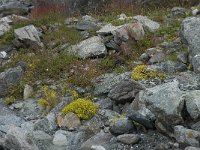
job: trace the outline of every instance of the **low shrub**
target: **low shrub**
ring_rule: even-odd
[[[76,114],[80,119],[84,120],[88,120],[92,118],[96,113],[97,111],[97,107],[90,99],[86,98],[80,98],[76,100],[63,108],[62,113],[64,114],[68,114],[66,113],[72,112]]]

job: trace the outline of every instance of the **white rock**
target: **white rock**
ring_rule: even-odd
[[[101,30],[96,31],[97,34],[109,34],[121,27],[122,26],[114,26],[110,23],[108,24],[107,24],[100,29]]]
[[[26,84],[24,90],[23,97],[25,101],[26,99],[30,98],[31,94],[33,93],[33,89],[30,85]]]
[[[7,55],[8,54],[4,51],[3,51],[1,52],[0,53],[0,58],[5,58]]]
[[[97,145],[92,145],[91,148],[93,150],[106,150],[103,146]]]
[[[67,141],[68,143],[67,138],[64,134],[63,134],[59,132],[56,132],[54,136],[53,143],[55,145],[62,146],[67,145]]]
[[[0,36],[2,36],[3,35],[11,29],[11,26],[9,24],[5,23],[1,23],[0,26]]]

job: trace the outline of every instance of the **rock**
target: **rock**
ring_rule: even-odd
[[[142,24],[138,22],[133,22],[135,23],[129,23],[126,27],[126,31],[127,29],[128,34],[130,37],[131,38],[136,40],[137,41],[142,40],[143,39],[145,34]]]
[[[176,39],[175,41],[169,42],[164,42],[159,45],[165,50],[170,52],[174,52],[179,50],[183,48],[180,46],[182,46],[180,41],[179,40],[177,41]]]
[[[38,130],[43,131],[47,133],[51,130],[50,129],[48,119],[44,118],[44,119],[37,120],[34,124],[34,130]]]
[[[177,60],[182,63],[187,64],[188,62],[188,54],[186,53],[179,53],[177,56]]]
[[[193,9],[192,12],[193,16],[195,16],[199,14],[200,14],[200,11],[196,8],[197,9]]]
[[[150,64],[159,63],[165,60],[166,58],[166,54],[161,52],[157,52],[159,53],[156,53],[152,56],[148,62]]]
[[[113,122],[111,119],[110,129],[110,131],[113,135],[114,134],[118,135],[128,133],[136,129],[135,128],[135,127],[131,120],[130,120],[127,118],[119,118],[115,120],[114,118]]]
[[[86,31],[81,31],[80,34],[83,40],[84,39],[85,39],[89,38],[90,34]]]
[[[0,19],[0,23],[4,23],[11,24],[17,21],[27,21],[28,19],[28,18],[21,16],[17,16],[19,15],[11,14],[13,15],[9,15]]]
[[[119,15],[118,20],[122,20],[123,21],[129,18],[123,13]]]
[[[143,100],[140,101],[144,101],[148,109],[150,109],[156,116],[158,118],[170,124],[177,124],[183,122],[183,119],[181,115],[182,110],[184,105],[183,92],[179,89],[178,85],[178,81],[174,80],[175,81],[171,82],[156,86],[155,87],[146,89],[146,91],[142,91],[138,94],[140,95],[139,98]]]
[[[15,126],[20,127],[23,122],[24,124],[25,120],[23,118],[16,116],[14,112],[13,112],[7,108],[5,107],[1,104],[0,107],[1,108],[0,115],[0,131],[6,133],[7,133],[9,129],[13,126]]]
[[[92,145],[91,148],[91,150],[107,150],[102,146],[96,145]]]
[[[17,1],[10,0],[8,1],[9,0],[5,1],[0,5],[0,13],[5,16],[5,15],[16,14],[23,15],[27,15],[29,11],[31,6],[32,6],[30,2],[26,1],[27,2]]]
[[[149,65],[148,69],[153,70],[167,72],[165,73],[172,74],[178,72],[182,72],[187,70],[187,65],[183,64],[184,63],[170,61],[166,61],[166,62],[157,63],[152,65]]]
[[[63,117],[65,118],[63,118],[60,116],[57,117],[57,120],[59,127],[66,127],[70,129],[72,128],[76,128],[76,127],[80,126],[81,123],[80,120],[77,115],[71,112],[67,114]]]
[[[38,115],[39,116],[41,112],[40,107],[39,107],[36,99],[28,99],[24,101],[23,102],[23,106],[21,110],[20,109],[20,114],[25,118],[27,119],[25,120],[33,120],[38,119]]]
[[[20,83],[21,80],[23,75],[23,71],[21,67],[17,67],[15,68],[11,68],[7,70],[4,72],[0,73],[0,97],[2,97],[6,96],[9,92],[9,90]]]
[[[113,101],[109,98],[104,98],[106,99],[101,99],[96,102],[96,104],[100,107],[98,108],[105,109],[110,109],[111,110],[113,105]]]
[[[105,45],[108,49],[115,50],[118,52],[122,49],[121,48],[118,44],[113,41],[115,40],[111,40],[107,42],[106,41]]]
[[[63,134],[59,131],[57,131],[54,136],[53,143],[54,145],[63,146],[63,145],[67,145],[67,141],[68,143],[66,135]]]
[[[195,124],[191,125],[191,129],[195,130],[200,132],[200,121],[196,122]]]
[[[149,55],[146,53],[144,53],[140,56],[140,60],[144,62],[147,62],[149,59]]]
[[[187,9],[180,7],[173,7],[171,10],[171,17],[175,18],[178,17],[184,17],[186,14]]]
[[[0,54],[0,59],[3,59],[7,57],[7,53],[5,51],[1,51]]]
[[[185,150],[200,150],[200,148],[196,147],[189,146],[184,149]]]
[[[153,121],[148,118],[144,116],[138,112],[131,110],[130,109],[127,113],[127,117],[131,120],[138,123],[142,125],[148,129],[154,129],[155,128],[154,125]]]
[[[27,134],[29,133],[25,131],[18,127],[13,127],[11,128],[10,128],[5,138],[5,147],[8,149],[25,150],[39,150],[30,136],[30,134]]]
[[[0,23],[0,38],[2,36],[11,29],[11,26],[9,24],[5,23]]]
[[[46,117],[49,123],[50,129],[51,130],[56,130],[58,126],[56,122],[56,114],[52,112],[48,113],[48,115]]]
[[[182,72],[182,74],[181,72],[177,78],[179,82],[179,88],[184,91],[199,90],[200,90],[200,79],[199,75],[194,73],[195,72]]]
[[[175,126],[174,129],[174,134],[177,142],[181,144],[186,145],[197,147],[199,147],[199,144],[200,132],[193,130],[185,128],[184,127],[179,125],[180,126]]]
[[[82,145],[86,145],[83,143],[92,136],[91,135],[89,136],[84,132],[76,132],[78,133],[71,132],[67,132],[66,134],[67,140],[67,142],[68,140],[67,145],[65,150],[72,150],[81,149]],[[89,144],[86,144],[87,147]],[[105,139],[106,141],[106,138]],[[84,149],[84,146],[83,147]]]
[[[26,44],[24,45],[28,47],[32,46],[31,47],[35,46],[38,47],[42,47],[43,45],[40,39],[41,32],[40,34],[39,31],[32,25],[28,25],[30,26],[27,26],[17,29],[14,30],[14,32],[16,39],[23,43],[24,44]]]
[[[139,142],[140,138],[140,136],[136,134],[125,134],[117,136],[117,140],[120,142],[124,143],[125,144],[135,144]]]
[[[139,15],[138,16],[134,16],[133,19],[136,20],[141,23],[144,27],[146,29],[151,32],[154,32],[160,28],[160,27],[159,23],[156,22],[149,19],[148,17]]]
[[[98,145],[99,146],[103,145],[107,143],[109,143],[110,140],[112,136],[110,133],[105,133],[101,132],[97,134],[92,137],[82,144],[80,149],[82,150],[86,150],[91,149],[92,145],[94,148],[94,145]]]
[[[23,98],[25,100],[29,98],[32,94],[33,93],[33,89],[30,85],[26,84],[24,89]]]
[[[94,83],[94,94],[97,95],[101,95],[109,93],[109,92],[113,87],[115,85],[119,83],[124,80],[127,80],[131,78],[131,73],[129,72],[124,73],[119,75],[111,74],[105,74],[98,77],[93,81]]]
[[[107,54],[107,51],[102,39],[100,37],[96,36],[89,38],[83,41],[76,45],[72,46],[69,50],[69,52],[79,54],[77,55],[81,58],[85,58],[83,59],[87,58],[96,57],[101,57]]]
[[[196,17],[189,17],[184,20],[183,20],[181,28],[181,37],[183,42],[189,46],[189,53],[191,57],[191,61],[195,72],[198,73],[200,72],[200,69],[198,65],[199,63],[198,59],[199,59],[200,52],[199,48],[200,42],[200,29],[198,28],[200,25],[200,18]]]
[[[125,103],[129,101],[133,101],[136,95],[140,90],[144,90],[146,88],[139,83],[135,81],[131,80],[126,80],[124,81],[123,81],[115,85],[115,87],[109,92],[108,97],[115,101],[117,103]]]
[[[104,25],[106,26],[101,27],[101,29],[95,32],[98,34],[105,35],[110,34],[114,31],[121,27],[122,26],[114,26],[110,23],[108,24]]]
[[[97,30],[98,29],[98,25],[94,22],[90,20],[82,20],[78,21],[78,22],[76,26],[76,29],[83,31],[86,30],[91,30],[89,31],[93,30]]]
[[[187,95],[184,95],[184,97],[186,105],[187,112],[189,113],[190,117],[195,120],[200,117],[200,90],[196,90],[194,91],[190,91],[185,94]]]

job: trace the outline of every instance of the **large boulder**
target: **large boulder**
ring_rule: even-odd
[[[160,24],[152,20],[145,16],[137,15],[139,16],[134,16],[133,19],[136,20],[141,23],[144,27],[146,29],[150,32],[155,32],[160,28]]]
[[[183,20],[181,30],[181,36],[183,41],[188,45],[189,49],[189,53],[191,57],[191,62],[193,66],[194,70],[196,73],[200,73],[200,69],[199,64],[200,64],[199,60],[200,50],[200,27],[199,29],[200,23],[200,18],[196,17],[190,17]]]
[[[27,26],[17,29],[14,30],[14,33],[17,40],[23,44],[23,46],[28,47],[42,47],[43,45],[40,39],[41,33],[32,25],[28,25],[30,26]]]
[[[8,132],[5,138],[5,148],[9,149],[26,150],[39,150],[35,143],[34,142],[32,138],[31,138],[29,133],[18,127],[11,127]]]
[[[78,55],[81,58],[85,58],[83,59],[87,58],[96,57],[101,57],[107,54],[107,51],[102,38],[98,36],[94,36],[94,37],[89,38],[83,41],[76,45],[72,46],[69,50],[70,53],[74,53]]]
[[[139,94],[139,99],[143,99],[142,102],[143,100],[146,104],[147,108],[151,110],[156,116],[157,118],[166,122],[169,124],[177,124],[183,122],[183,119],[181,115],[182,110],[184,106],[183,92],[179,89],[178,85],[178,81],[175,80],[175,81],[156,86],[152,88],[149,88],[144,91],[141,91]]]

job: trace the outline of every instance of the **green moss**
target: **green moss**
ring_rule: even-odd
[[[161,80],[163,80],[167,77],[166,76],[163,72],[154,71],[150,70],[148,70],[148,66],[146,65],[139,65],[135,67],[132,72],[132,76],[131,76],[133,80],[144,80],[158,78]]]
[[[49,43],[52,41],[54,41],[58,44],[56,45],[61,45],[67,43],[74,44],[78,43],[81,39],[79,32],[76,29],[72,28],[68,28],[67,26],[63,25],[61,25],[56,31],[52,32],[53,31],[48,31],[44,34],[43,39],[44,43],[48,44]]]
[[[97,107],[90,99],[84,98],[80,98],[75,101],[64,107],[62,111],[63,114],[68,114],[66,113],[72,112],[76,114],[80,119],[87,120],[91,119],[96,113],[97,111]]]

